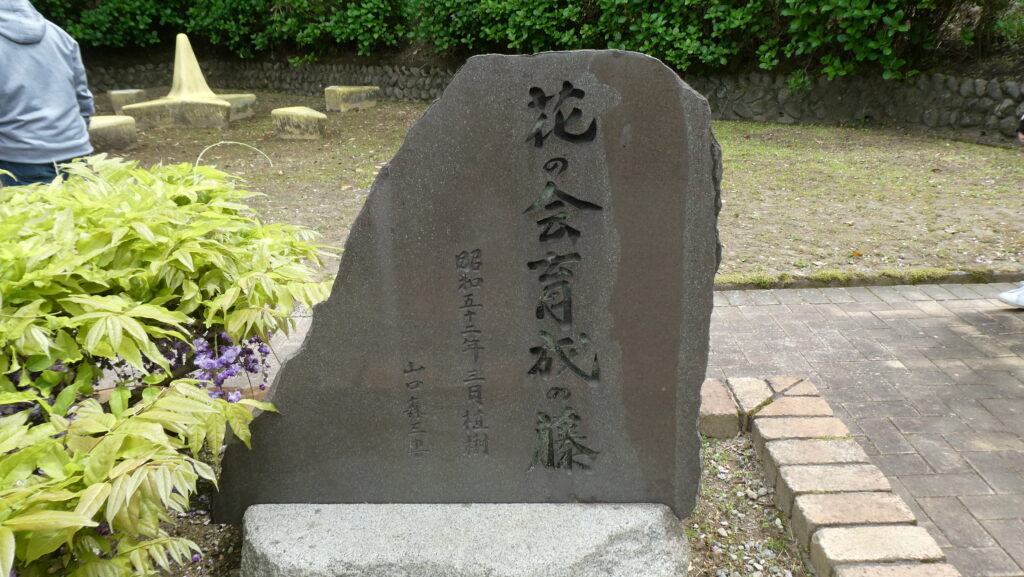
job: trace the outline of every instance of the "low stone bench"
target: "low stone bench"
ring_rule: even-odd
[[[134,118],[139,129],[144,130],[155,128],[179,126],[197,128],[226,128],[230,122],[232,105],[225,100],[217,98],[186,100],[162,98],[124,106],[122,110],[125,114]]]
[[[251,118],[254,114],[254,105],[256,101],[256,94],[241,93],[239,94],[218,94],[217,98],[228,102],[231,106],[229,116],[229,122]]]
[[[127,116],[108,116],[103,115],[91,117],[89,129],[90,141],[97,152],[121,150],[127,150],[137,145],[136,132],[136,124],[134,118]]]
[[[274,109],[271,113],[276,136],[285,139],[303,139],[310,140],[322,138],[325,134],[327,115],[309,108],[300,106]]]
[[[146,91],[142,89],[126,89],[122,90],[111,90],[108,93],[113,109],[115,115],[124,115],[122,108],[127,105],[138,103],[146,100]]]
[[[380,93],[380,89],[376,86],[330,86],[325,89],[326,110],[331,111],[344,111],[368,108],[377,105]]]

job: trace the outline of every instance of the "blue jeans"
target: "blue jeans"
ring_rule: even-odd
[[[9,176],[5,174],[0,174],[0,184],[7,186],[25,185],[33,183],[48,183],[53,181],[57,176],[57,172],[54,163],[38,164],[19,163],[0,160],[0,170],[5,170],[15,174],[13,179]]]

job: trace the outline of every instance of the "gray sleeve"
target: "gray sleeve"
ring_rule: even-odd
[[[74,76],[74,83],[79,109],[81,114],[86,120],[87,126],[89,122],[89,118],[95,114],[95,108],[93,96],[88,87],[86,72],[81,57],[79,46],[76,41],[73,45],[73,49],[71,66]]]

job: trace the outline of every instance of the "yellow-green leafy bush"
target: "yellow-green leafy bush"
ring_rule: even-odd
[[[216,481],[208,461],[217,459],[228,426],[248,443],[249,407],[272,411],[272,406],[215,390],[229,375],[254,371],[257,354],[276,330],[288,330],[295,305],[311,305],[327,296],[330,283],[315,276],[321,250],[310,242],[314,233],[299,227],[260,223],[243,201],[254,194],[235,188],[231,177],[213,169],[185,164],[144,170],[133,164],[99,155],[71,165],[67,181],[0,189],[0,574],[102,576],[150,573],[168,562],[189,559],[197,546],[187,540],[170,538],[159,526],[168,509],[184,510],[199,478]],[[102,379],[113,387],[99,395],[95,389]]]

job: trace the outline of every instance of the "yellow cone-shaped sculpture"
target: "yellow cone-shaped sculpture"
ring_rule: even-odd
[[[167,97],[174,99],[185,99],[218,98],[209,87],[202,72],[189,40],[185,34],[179,33],[176,38],[176,49],[172,87]]]
[[[123,106],[121,112],[134,118],[140,130],[170,126],[184,126],[204,128],[225,128],[230,122],[251,117],[256,97],[252,94],[215,94],[208,86],[187,36],[179,33],[176,39],[175,64],[171,90],[165,98]]]

